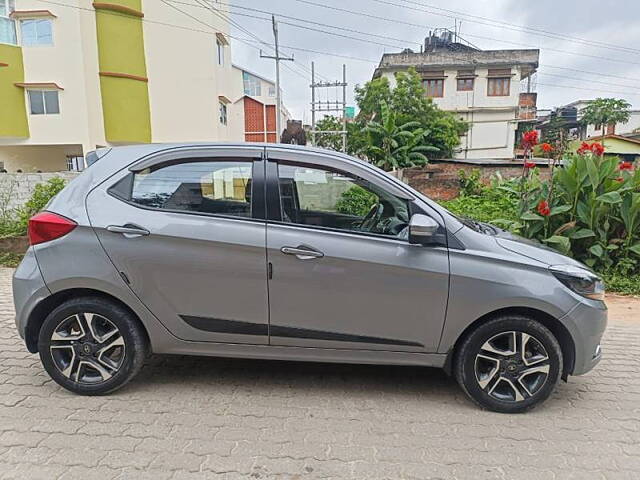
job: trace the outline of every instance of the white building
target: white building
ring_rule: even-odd
[[[233,65],[233,81],[231,119],[232,137],[249,142],[279,142],[283,132],[276,132],[275,112],[277,108],[275,82],[239,66]],[[287,121],[292,118],[286,107],[282,104],[280,115],[280,124],[283,131],[286,127]]]
[[[229,24],[194,0],[183,0],[174,7],[158,0],[111,0],[105,3],[88,0],[70,0],[46,4],[36,0],[0,0],[0,163],[7,171],[56,171],[83,165],[81,156],[98,147],[125,144],[155,142],[237,140],[225,114],[236,89],[228,38]]]
[[[637,132],[640,127],[640,110],[631,110],[628,122],[605,126],[605,134],[612,134],[623,135]],[[576,111],[576,117],[579,124],[583,115],[583,111],[593,100],[579,100],[558,108],[560,111],[574,108]],[[579,134],[580,139],[585,139],[596,136],[602,135],[602,125],[592,125],[582,126],[581,124]]]
[[[538,67],[539,50],[482,50],[453,41],[453,33],[446,31],[440,36],[432,35],[426,39],[424,52],[415,53],[408,50],[395,54],[384,54],[380,63],[374,74],[374,78],[385,77],[395,86],[395,74],[413,67],[421,75],[427,94],[441,109],[455,113],[469,123],[469,131],[461,140],[461,145],[455,153],[455,159],[514,159],[516,142],[519,124],[535,122],[536,94],[530,90],[530,79]]]

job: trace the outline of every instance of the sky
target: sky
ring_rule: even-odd
[[[275,78],[275,61],[260,58],[260,48],[272,55],[273,35],[268,13],[274,13],[279,22],[281,55],[293,55],[294,61],[281,62],[281,82],[284,102],[295,118],[310,124],[310,68],[312,60],[321,80],[341,80],[343,63],[347,65],[348,103],[353,106],[353,86],[369,81],[383,53],[398,52],[407,47],[418,51],[429,31],[435,28],[453,28],[457,21],[463,38],[482,49],[540,48],[540,65],[535,84],[538,95],[538,108],[551,108],[577,100],[604,97],[624,98],[636,108],[640,108],[640,0],[538,0],[531,2],[516,0],[230,0],[233,24],[231,32],[233,62],[268,78]],[[332,89],[322,92],[321,100],[333,100],[339,94]],[[304,23],[300,19],[357,31],[361,33],[332,29],[323,25]],[[303,25],[315,30],[299,28],[286,23]],[[328,32],[361,39],[345,38]],[[353,14],[339,9],[362,13]],[[523,31],[523,27],[537,31]],[[247,31],[259,38],[248,36]]]

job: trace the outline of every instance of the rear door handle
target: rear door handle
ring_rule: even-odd
[[[299,260],[308,260],[317,258],[321,258],[325,255],[323,253],[312,249],[308,247],[301,246],[297,247],[290,247],[286,246],[281,248],[281,253],[288,255],[292,255],[296,256]]]
[[[119,226],[111,225],[106,228],[108,232],[116,233],[120,233],[126,236],[146,236],[150,234],[149,231],[141,227],[134,225],[126,224],[128,225]]]

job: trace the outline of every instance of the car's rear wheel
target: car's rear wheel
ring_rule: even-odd
[[[563,366],[562,352],[558,341],[549,329],[536,320],[518,315],[508,315],[495,318],[482,324],[466,335],[456,352],[455,363],[455,376],[465,393],[480,406],[500,413],[520,413],[534,408],[549,397],[559,382]]]
[[[148,353],[148,341],[138,321],[131,312],[119,305],[98,297],[84,297],[66,301],[51,312],[46,318],[40,331],[38,344],[40,357],[44,367],[51,377],[61,386],[75,393],[86,395],[99,395],[109,393],[123,386],[133,378],[141,368]]]

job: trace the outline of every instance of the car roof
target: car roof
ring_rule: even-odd
[[[143,156],[165,150],[194,147],[208,147],[248,149],[253,148],[258,149],[262,148],[310,152],[321,154],[327,154],[351,160],[355,160],[360,162],[366,164],[367,162],[338,151],[316,147],[301,145],[261,142],[204,142],[187,142],[155,143],[128,145],[108,147],[97,150],[100,151],[109,151],[115,154],[127,152],[135,152],[139,158]]]

